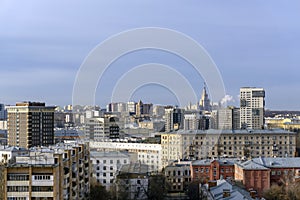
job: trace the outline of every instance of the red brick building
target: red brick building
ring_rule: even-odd
[[[205,183],[206,183],[210,180],[217,180],[222,179],[233,180],[234,176],[234,164],[233,160],[225,159],[219,159],[215,160],[198,160],[193,162],[191,166],[191,172],[192,180],[195,181],[199,181]]]
[[[234,179],[237,181],[241,181],[247,189],[254,189],[258,194],[258,196],[261,196],[264,190],[269,189],[271,185],[275,183],[280,184],[286,179],[290,178],[292,182],[295,179],[299,176],[300,170],[300,157],[292,158],[287,157],[285,158],[255,158],[251,160],[243,162],[235,162],[235,174]]]
[[[260,197],[265,189],[270,187],[270,172],[271,170],[263,166],[256,163],[252,160],[250,160],[245,162],[235,164],[235,175],[234,179],[237,181],[241,181],[246,188],[247,189],[254,189]]]

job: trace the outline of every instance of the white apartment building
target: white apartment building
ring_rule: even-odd
[[[264,125],[264,118],[265,96],[265,92],[263,88],[247,87],[243,87],[241,88],[240,89],[240,127],[243,129],[261,129]]]
[[[159,144],[134,143],[117,142],[97,141],[91,141],[90,143],[90,147],[101,151],[125,151],[132,152],[137,154],[137,158],[142,164],[146,164],[149,166],[149,170],[152,171],[161,171],[162,169],[161,149],[161,145]]]
[[[91,161],[93,166],[92,176],[97,180],[97,182],[106,187],[108,191],[113,184],[116,178],[116,176],[118,172],[121,168],[122,166],[130,163],[130,157],[128,154],[116,151],[100,151],[102,152],[96,151],[91,151],[90,154]]]
[[[198,112],[190,112],[192,113],[188,113],[184,114],[184,130],[198,130],[200,126],[199,125],[200,117],[200,113]]]

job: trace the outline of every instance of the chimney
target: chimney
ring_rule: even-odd
[[[223,198],[230,197],[231,193],[230,195],[230,189],[223,189]]]

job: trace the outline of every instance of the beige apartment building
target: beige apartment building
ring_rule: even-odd
[[[167,133],[161,134],[162,156],[162,163],[163,167],[178,159],[184,159],[195,160],[209,158],[228,157],[245,158],[260,157],[258,156],[269,157],[294,157],[296,152],[296,133],[283,130],[219,130],[209,129],[211,130],[185,131],[180,131],[173,133]]]
[[[28,148],[36,146],[46,146],[54,144],[54,113],[55,107],[45,106],[45,103],[35,102],[21,102],[23,103],[18,103],[14,106],[7,106],[8,117],[7,121],[8,135],[8,145],[13,146]]]
[[[42,199],[49,200],[63,200],[76,199],[81,200],[86,199],[88,192],[89,194],[90,168],[90,161],[88,148],[85,144],[73,143],[68,144],[63,144],[47,148],[31,148],[28,154],[15,157],[15,162],[9,164],[3,169],[2,174],[3,179],[2,182],[4,186],[0,192],[4,195],[4,199],[11,200],[19,199],[20,200],[38,200]]]

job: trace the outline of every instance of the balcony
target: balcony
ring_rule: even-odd
[[[31,195],[33,197],[42,197],[40,198],[49,197],[53,197],[53,195],[54,197],[53,192],[32,192]]]
[[[32,182],[32,186],[53,186],[54,184],[53,180],[33,180]]]
[[[19,197],[28,197],[29,199],[29,192],[7,192],[7,197],[16,197],[14,198]]]
[[[29,186],[29,181],[7,181],[7,186]]]

